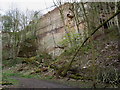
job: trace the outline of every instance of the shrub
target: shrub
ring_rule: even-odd
[[[120,82],[120,72],[116,69],[113,67],[105,67],[107,68],[103,68],[99,69],[99,71],[97,75],[97,80],[102,81],[104,83],[106,83],[118,85]]]

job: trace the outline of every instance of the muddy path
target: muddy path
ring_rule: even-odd
[[[19,84],[18,85],[14,85],[7,88],[75,88],[73,87],[62,84],[50,81],[43,80],[30,78],[14,77],[12,77],[13,79],[18,80]]]

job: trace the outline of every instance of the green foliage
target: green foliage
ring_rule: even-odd
[[[14,59],[2,60],[3,65],[3,69],[5,67],[11,67],[16,65],[17,64],[21,63],[25,58],[21,58],[17,57],[18,58]]]
[[[70,42],[70,40],[71,40],[71,41],[73,45],[77,45],[81,43],[80,42],[82,37],[81,38],[79,33],[73,33],[75,32],[71,33],[68,33],[69,37],[71,39],[69,40],[67,35],[66,34],[63,38],[63,40],[58,44],[61,44],[63,46],[68,46]]]
[[[3,29],[5,31],[10,31],[12,27],[12,17],[5,15],[3,16],[2,17]]]
[[[119,31],[117,27],[115,26],[113,26],[109,28],[109,33],[105,36],[109,37],[110,41],[112,39],[113,40],[114,39],[118,39],[119,37]]]
[[[113,67],[108,67],[104,68],[101,68],[98,73],[97,75],[97,79],[103,82],[104,83],[109,83],[115,85],[119,85],[120,83],[120,72],[118,70]]]
[[[92,45],[89,43],[87,44],[86,45],[82,47],[82,51],[84,51],[84,53],[88,53],[92,48]]]
[[[37,45],[34,39],[28,39],[30,38],[27,39],[21,43],[21,45],[18,56],[21,57],[26,57],[27,58],[32,57],[37,55],[36,49],[37,51]]]
[[[71,55],[75,52],[76,48],[77,47],[73,47],[69,48],[62,53],[61,55],[68,56],[66,55]]]
[[[19,76],[21,74],[17,73],[14,73],[10,71],[5,71],[7,72],[3,72],[3,79],[4,77],[7,78],[5,77],[15,76]]]
[[[41,60],[42,64],[43,62],[45,66],[49,66],[50,63],[52,59],[52,56],[49,54],[45,52],[43,52],[37,55],[37,56],[40,62]]]
[[[38,54],[39,59],[40,58],[45,58],[43,59],[47,58],[45,59],[51,59],[52,58],[51,55],[45,52],[40,52],[42,53]]]
[[[36,64],[36,61],[37,59],[35,55],[34,57],[32,57],[24,59],[24,63],[25,62],[28,64]]]
[[[81,45],[79,44],[75,45],[74,46],[67,49],[61,54],[65,56],[69,55],[73,55],[76,51],[76,49]],[[85,53],[87,53],[91,50],[92,46],[91,44],[87,43],[86,45],[81,48],[81,52],[82,51]]]
[[[41,53],[37,55],[32,57],[26,58],[24,58],[23,62],[28,64],[33,65],[40,66],[41,63],[45,63],[43,64],[47,66],[51,63],[49,63],[52,58],[51,55],[50,55],[46,53]]]
[[[26,78],[39,78],[40,76],[41,75],[37,74],[27,75],[29,74],[25,75],[21,74],[20,76]]]
[[[2,73],[3,78],[2,76],[2,82],[4,83],[1,83],[7,85],[5,84],[9,85],[7,84],[11,85],[12,83],[14,85],[18,85],[18,81],[14,79],[10,78],[14,76],[18,77],[31,78],[39,78],[39,75],[38,74],[30,75],[25,75],[21,73],[18,72],[14,73],[14,72],[10,70],[7,70]]]
[[[2,75],[2,84],[6,85],[7,83],[7,85],[10,84],[8,85],[14,84],[14,85],[18,84],[18,81],[14,79],[11,78],[11,76],[19,76],[21,74],[10,72],[12,71],[5,71],[7,72],[3,72]]]
[[[72,43],[72,46],[70,47],[69,48],[70,42],[67,35],[64,36],[62,41],[58,43],[62,46],[67,46],[69,47],[65,49],[67,50],[63,51],[65,52],[61,54],[64,55],[62,54],[66,55],[70,55],[73,54],[76,50],[76,48],[80,46],[82,40],[82,36],[78,33],[72,32],[67,34],[69,34],[69,37]]]

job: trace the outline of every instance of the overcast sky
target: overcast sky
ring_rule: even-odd
[[[31,10],[35,10],[33,11],[38,10],[36,11],[41,10],[42,10],[43,13],[47,12],[49,10],[45,10],[45,8],[50,7],[54,5],[53,2],[53,0],[0,0],[0,13],[3,14],[4,14],[4,12],[12,8],[17,8],[23,11],[27,10],[25,9]]]
[[[48,11],[52,10],[53,8],[50,9],[49,7],[53,6],[54,4],[53,5],[53,0],[4,0],[0,0],[0,14],[4,14],[5,12],[6,11],[12,8],[15,9],[13,8],[18,8],[19,10],[26,11],[26,9],[31,10],[38,11],[42,10],[42,12],[43,14],[47,12]],[[99,0],[97,1],[120,1],[120,0]],[[68,1],[74,1],[72,0],[62,0],[63,2]],[[87,0],[88,1],[95,1],[96,3],[97,0]],[[77,1],[81,1],[81,0],[76,0]],[[87,1],[86,0],[82,0],[83,1]],[[49,8],[49,9],[45,9],[48,8]],[[55,1],[57,0],[54,0]]]

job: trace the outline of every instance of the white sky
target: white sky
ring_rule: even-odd
[[[44,9],[46,8],[54,5],[53,2],[53,0],[4,0],[0,0],[0,14],[4,14],[5,12],[6,11],[10,9],[10,8],[14,8],[12,9],[17,8],[20,10],[25,11],[27,10],[25,9],[37,11],[35,10],[39,11],[42,10],[44,11],[42,11],[43,14],[46,13],[46,12],[51,10],[52,8],[49,10],[43,10]],[[95,1],[96,3],[97,0],[75,0],[78,1]],[[120,1],[120,0],[98,0],[99,1]],[[63,2],[68,1],[75,1],[73,0],[62,0]],[[54,0],[55,1],[57,0]]]
[[[0,0],[0,14],[5,14],[3,13],[11,8],[17,8],[23,11],[26,11],[26,9],[31,10],[35,10],[33,11],[37,10],[38,11],[39,10],[43,10],[43,13],[44,13],[47,11],[42,9],[46,9],[45,8],[55,5],[53,4],[53,0]]]

